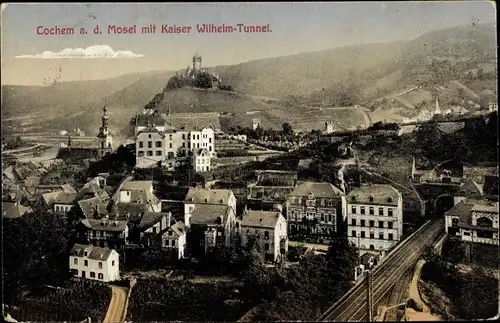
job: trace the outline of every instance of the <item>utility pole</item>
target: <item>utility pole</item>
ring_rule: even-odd
[[[372,322],[373,320],[373,315],[372,311],[373,307],[372,300],[372,277],[371,270],[366,270],[366,274],[367,274],[366,278],[367,286],[367,296],[368,316],[368,322]]]

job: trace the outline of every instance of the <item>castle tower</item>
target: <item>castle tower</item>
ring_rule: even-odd
[[[192,60],[193,64],[193,71],[194,73],[198,73],[201,72],[202,62],[202,57],[197,53],[193,56]]]
[[[435,110],[434,114],[440,114],[442,113],[439,105],[438,99],[436,96],[435,106]]]
[[[255,130],[259,127],[260,127],[260,119],[253,119],[252,122],[252,129]]]
[[[329,134],[334,132],[334,125],[332,121],[326,121],[325,124],[325,133]]]
[[[99,148],[103,154],[108,151],[112,150],[112,142],[113,140],[108,128],[109,120],[109,116],[108,116],[106,104],[104,104],[103,111],[101,127],[99,128],[99,132],[97,136],[99,145]]]

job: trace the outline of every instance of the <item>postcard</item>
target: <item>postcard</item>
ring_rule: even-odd
[[[498,80],[496,3],[488,1],[365,2],[65,3],[3,3],[1,9],[1,96],[4,319],[10,321],[118,322],[165,321],[373,321],[498,319],[500,242],[498,202]]]

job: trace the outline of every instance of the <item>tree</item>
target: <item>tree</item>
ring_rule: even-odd
[[[415,133],[416,137],[417,143],[423,151],[426,156],[434,156],[440,153],[441,149],[443,146],[444,138],[442,133],[439,129],[437,121],[432,120],[427,122],[420,125]]]
[[[289,123],[285,122],[284,124],[283,122],[282,129],[283,133],[286,137],[290,137],[293,136],[294,132],[292,127]]]
[[[212,77],[209,73],[203,72],[198,75],[195,80],[195,86],[201,88],[207,89],[212,87]]]

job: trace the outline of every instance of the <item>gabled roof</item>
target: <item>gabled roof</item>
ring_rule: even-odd
[[[4,218],[13,219],[19,218],[25,215],[25,214],[33,212],[33,211],[30,207],[26,207],[18,203],[12,202],[2,202],[2,214]]]
[[[98,260],[107,261],[110,256],[114,250],[113,249],[97,247],[96,246],[88,245],[75,244],[70,252],[70,256],[77,257],[81,257],[79,258],[85,257],[85,252],[87,252],[86,258],[94,260]]]
[[[469,214],[474,204],[472,204],[466,200],[461,201],[455,205],[449,210],[444,213],[445,216],[455,216],[460,217]]]
[[[226,205],[206,204],[196,204],[191,216],[190,221],[191,224],[206,225],[219,225],[219,224],[223,225],[227,220],[229,212],[230,207]],[[219,217],[223,217],[221,223],[219,223]]]
[[[223,189],[210,189],[194,188],[190,188],[185,198],[185,202],[189,203],[198,204],[212,204],[227,205],[230,197],[233,194],[231,190]]]
[[[271,228],[275,228],[280,216],[282,216],[280,212],[272,211],[262,211],[248,210],[244,215],[242,221],[242,226],[254,227]]]
[[[322,182],[304,182],[299,184],[291,194],[293,196],[308,196],[312,194],[317,198],[333,198],[338,197],[345,194],[339,189],[330,183]]]
[[[42,198],[45,203],[50,207],[54,204],[54,202],[59,194],[60,192],[61,191],[57,191],[55,192],[51,192],[42,194]]]
[[[146,133],[144,134],[154,133],[158,133],[161,137],[162,139],[165,138],[165,132],[158,130],[159,129],[152,125],[148,125],[148,126],[137,133],[136,137],[137,137],[141,134]]]
[[[399,191],[395,189],[392,185],[384,184],[371,184],[367,185],[363,185],[352,190],[347,196],[347,203],[356,204],[369,204],[390,205],[397,206],[399,197]]]
[[[172,231],[179,237],[180,237],[186,233],[187,231],[187,227],[183,222],[179,221],[178,221],[169,228]]]
[[[83,214],[86,218],[93,218],[97,215],[98,216],[105,215],[109,213],[107,208],[109,201],[101,199],[100,197],[94,197],[89,199],[79,200],[77,203],[81,210]]]
[[[81,221],[86,227],[95,231],[107,231],[120,232],[124,231],[127,227],[128,221],[124,220],[102,219],[85,219]]]
[[[56,159],[61,159],[67,163],[80,162],[86,159],[94,159],[98,160],[100,158],[99,149],[95,148],[73,148],[75,147],[68,148],[64,147],[59,149]]]
[[[473,180],[469,178],[465,180],[465,181],[460,187],[459,192],[465,196],[477,197],[480,198],[483,194],[483,190],[481,186]]]
[[[167,217],[168,213],[154,212],[144,212],[142,216],[138,225],[139,230],[146,230],[152,227],[159,222],[165,217]]]
[[[63,192],[59,192],[59,193],[52,203],[57,204],[61,204],[70,205],[74,204],[75,201],[77,196],[77,193],[71,193]]]

